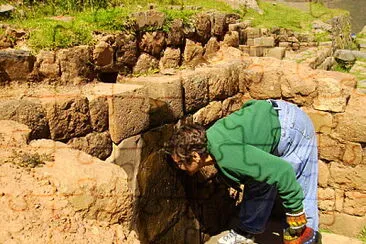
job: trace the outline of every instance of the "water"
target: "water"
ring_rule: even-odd
[[[352,32],[356,33],[362,30],[363,26],[365,26],[366,24],[366,0],[325,0],[326,4],[329,8],[339,8],[344,9],[349,11],[351,15],[352,31]]]

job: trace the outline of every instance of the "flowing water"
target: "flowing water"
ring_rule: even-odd
[[[339,8],[348,10],[350,12],[352,20],[352,32],[356,33],[362,30],[363,26],[365,26],[366,24],[366,0],[325,0],[326,5],[330,8]]]

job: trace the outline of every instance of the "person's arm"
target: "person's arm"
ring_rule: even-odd
[[[239,182],[249,176],[255,180],[273,185],[275,185],[281,198],[283,199],[283,206],[291,212],[301,211],[303,208],[303,201],[304,197],[302,188],[296,180],[295,172],[290,164],[281,158],[266,152],[253,146],[245,144],[225,144],[225,143],[219,146],[217,155],[215,157],[216,160],[223,173],[233,180]]]

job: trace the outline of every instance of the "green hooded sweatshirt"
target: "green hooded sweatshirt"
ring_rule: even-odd
[[[276,186],[279,194],[283,200],[283,204],[285,208],[292,212],[298,211],[304,208],[302,202],[304,198],[303,191],[296,179],[295,173],[290,163],[277,156],[272,154],[278,144],[281,136],[281,129],[277,111],[273,109],[271,103],[263,100],[252,100],[245,103],[241,109],[218,121],[206,131],[208,142],[208,150],[215,160],[219,169],[223,175],[234,182],[244,184],[249,180],[254,180],[267,183]]]

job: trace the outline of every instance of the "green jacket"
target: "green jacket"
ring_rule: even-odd
[[[251,100],[244,104],[242,108],[226,117],[219,120],[207,130],[208,145],[208,149],[210,153],[214,158],[222,174],[234,182],[244,184],[249,180],[254,180],[267,183],[276,186],[279,194],[283,200],[284,207],[290,211],[300,211],[303,207],[302,202],[304,198],[303,191],[296,179],[295,173],[290,163],[272,154],[280,139],[281,133],[281,128],[277,112],[268,101],[260,100]]]

